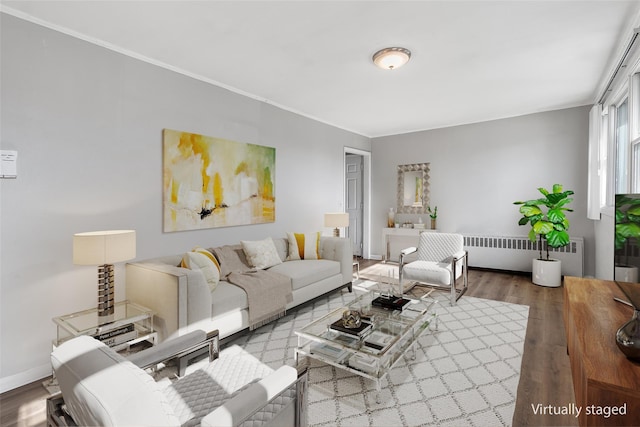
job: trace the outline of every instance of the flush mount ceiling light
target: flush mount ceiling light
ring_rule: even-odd
[[[411,53],[408,49],[400,47],[388,47],[380,50],[373,55],[373,61],[379,68],[391,70],[396,69],[408,62],[411,56]]]

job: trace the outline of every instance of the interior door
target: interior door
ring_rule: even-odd
[[[346,212],[349,213],[349,221],[348,236],[351,241],[354,255],[358,256],[362,256],[363,242],[363,156],[354,154],[347,154],[345,162],[346,174],[345,172],[346,180],[345,186],[346,190]]]

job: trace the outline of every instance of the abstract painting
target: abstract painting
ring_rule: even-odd
[[[163,195],[164,221],[164,231],[169,232],[275,222],[275,148],[227,140],[219,138],[168,129],[163,130],[164,159]]]

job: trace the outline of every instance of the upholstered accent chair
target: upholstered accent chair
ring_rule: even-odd
[[[422,284],[450,290],[450,304],[455,305],[457,301],[466,291],[468,287],[468,267],[467,262],[468,254],[464,247],[464,241],[463,236],[459,234],[432,232],[421,232],[418,247],[405,248],[400,255],[399,277],[400,287],[404,292],[417,284]],[[410,262],[404,262],[407,256],[417,252],[417,260]],[[457,283],[462,279],[462,284]]]
[[[283,366],[275,370],[264,364],[238,346],[232,346],[217,353],[217,341],[212,356],[215,360],[174,381],[155,381],[151,373],[139,366],[152,366],[168,355],[167,351],[176,346],[169,339],[146,354],[138,355],[132,360],[127,359],[99,341],[88,336],[81,336],[63,343],[51,353],[51,362],[62,393],[47,400],[48,426],[77,425],[122,426],[252,426],[306,425],[306,369],[300,372],[292,366]],[[192,345],[187,352],[198,350],[198,345]]]

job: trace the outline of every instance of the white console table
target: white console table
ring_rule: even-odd
[[[390,254],[390,241],[395,237],[411,237],[415,236],[416,240],[415,245],[417,247],[420,233],[425,232],[435,232],[438,230],[430,229],[426,229],[408,228],[401,227],[397,228],[382,228],[382,245],[384,253],[383,256],[383,263],[389,261],[391,257]]]

